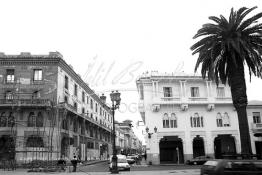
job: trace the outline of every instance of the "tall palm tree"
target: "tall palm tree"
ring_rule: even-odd
[[[247,115],[246,110],[247,104],[247,100],[245,76],[244,66],[247,65],[251,82],[251,74],[261,78],[262,74],[262,61],[261,57],[262,53],[262,23],[258,24],[256,21],[262,17],[262,13],[259,13],[249,18],[244,20],[247,15],[257,7],[249,8],[243,7],[236,11],[232,8],[228,21],[224,16],[220,15],[220,18],[213,16],[208,18],[215,23],[208,23],[203,25],[202,27],[193,38],[194,39],[201,37],[199,41],[194,44],[191,48],[193,55],[199,53],[195,68],[195,73],[197,70],[201,63],[202,65],[201,73],[204,80],[206,77],[210,80],[214,80],[218,85],[220,81],[224,84],[228,83],[231,89],[233,104],[236,109],[238,115],[241,144],[241,153],[247,157],[248,157],[252,154]]]

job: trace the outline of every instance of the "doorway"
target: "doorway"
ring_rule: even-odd
[[[177,137],[178,136],[163,136],[165,137],[161,139],[159,144],[160,154],[160,163],[163,164],[168,163],[179,164],[184,163],[183,146],[182,139]]]
[[[204,156],[205,154],[204,141],[202,137],[196,136],[193,140],[193,158],[201,156]]]

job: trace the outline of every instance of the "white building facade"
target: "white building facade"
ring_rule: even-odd
[[[147,161],[153,164],[168,163],[184,163],[191,158],[204,155],[219,158],[226,154],[231,154],[240,153],[241,149],[237,114],[233,106],[230,91],[230,87],[221,84],[217,87],[214,82],[203,80],[200,76],[176,75],[145,74],[136,81],[140,98],[139,105],[139,110],[146,127],[145,137],[146,143]],[[254,137],[254,133],[261,133],[261,124],[262,103],[257,102],[256,104],[247,107],[250,125],[250,132],[252,144],[252,150],[254,154],[261,154],[262,141],[262,137]],[[253,124],[253,115],[257,116],[257,123]]]

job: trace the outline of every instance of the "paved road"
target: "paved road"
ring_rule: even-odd
[[[200,173],[199,169],[191,169],[189,170],[166,170],[156,171],[158,170],[152,171],[141,171],[119,172],[120,175],[199,175]],[[51,175],[57,174],[55,175],[108,175],[112,173],[108,172],[78,172],[74,173],[70,172],[56,173],[41,173],[43,172],[37,173],[30,173],[23,171],[4,171],[0,170],[0,175],[42,175],[46,174]]]
[[[184,165],[153,165],[149,166],[144,164],[140,165],[132,165],[131,168],[130,172],[126,171],[120,171],[122,175],[123,174],[140,174],[140,171],[143,175],[147,174],[151,175],[158,174],[161,172],[161,175],[163,175],[162,173],[166,173],[170,175],[171,174],[185,174],[189,173],[194,174],[199,174],[200,170],[200,166]],[[104,163],[99,163],[97,164],[84,166],[78,167],[78,171],[81,172],[92,174],[94,173],[97,174],[110,174],[109,171],[109,166],[107,162],[102,162]]]
[[[144,163],[141,164],[143,165],[135,165],[131,166],[131,170],[129,171],[120,171],[119,175],[120,174],[125,175],[199,175],[200,173],[200,166],[177,165],[153,165],[149,166]],[[107,162],[101,162],[99,163],[90,165],[82,166],[78,166],[78,172],[74,173],[66,171],[61,173],[57,172],[53,173],[28,173],[26,169],[18,169],[15,171],[6,171],[0,170],[0,175],[41,175],[45,174],[70,175],[103,175],[112,174],[107,170],[109,170],[108,166],[109,166]],[[72,171],[72,166],[71,169]]]

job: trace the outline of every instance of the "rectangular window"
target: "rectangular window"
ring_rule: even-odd
[[[95,107],[95,112],[98,112],[98,104],[96,102]]]
[[[66,96],[64,96],[64,101],[67,105],[68,103],[68,97]]]
[[[65,89],[69,90],[68,89],[68,78],[69,77],[65,76],[65,87],[64,85]]]
[[[100,106],[100,114],[102,117],[102,108]]]
[[[83,90],[82,95],[82,101],[84,104],[85,100],[85,94]]]
[[[89,97],[87,95],[86,99],[86,103],[89,104]]]
[[[6,72],[6,82],[9,83],[14,83],[15,76],[14,73],[15,70],[13,69],[7,69]]]
[[[42,81],[43,79],[42,74],[42,70],[40,69],[34,69],[34,75],[33,80],[36,81]]]
[[[77,104],[78,103],[74,102],[74,106],[73,106],[76,111],[77,111]]]
[[[140,92],[139,90],[140,94],[140,99],[143,100],[144,98],[144,92],[143,85],[140,85]]]
[[[91,98],[90,103],[90,108],[93,109],[93,100]]]
[[[82,114],[85,114],[85,108],[82,108]]]
[[[199,97],[199,87],[191,87],[191,97]]]
[[[74,88],[74,94],[77,98],[78,91],[78,87],[75,83]]]
[[[225,97],[225,91],[224,87],[217,87],[217,97],[221,98]]]
[[[172,97],[172,88],[170,87],[163,87],[164,95],[164,97]]]
[[[253,112],[253,122],[256,123],[261,123],[261,121],[260,112]]]

